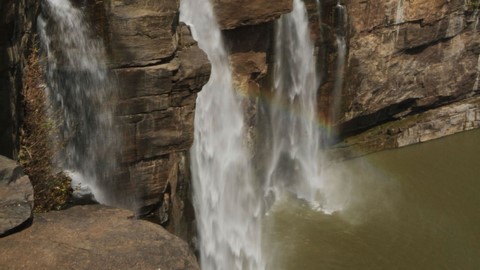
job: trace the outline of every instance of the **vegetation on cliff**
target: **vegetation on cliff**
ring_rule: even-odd
[[[24,71],[22,97],[23,119],[21,130],[19,161],[24,168],[31,181],[34,188],[35,206],[34,210],[37,212],[46,212],[52,210],[59,210],[63,208],[71,196],[72,191],[71,186],[71,180],[60,170],[54,167],[52,160],[56,152],[62,145],[58,143],[52,143],[55,127],[54,117],[49,117],[45,103],[46,93],[46,87],[43,81],[43,73],[40,65],[37,46],[34,46],[28,58],[28,62]]]

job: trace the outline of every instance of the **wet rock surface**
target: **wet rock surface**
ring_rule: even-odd
[[[98,205],[78,206],[67,210],[36,215],[32,226],[18,233],[0,239],[0,269],[163,269],[174,270],[199,269],[195,258],[184,241],[172,235],[160,226],[146,221],[132,219],[133,212]]]
[[[0,237],[13,231],[18,227],[30,219],[32,215],[33,203],[33,188],[27,175],[24,175],[23,169],[14,161],[0,155]]]

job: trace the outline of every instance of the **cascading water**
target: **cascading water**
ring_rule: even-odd
[[[97,200],[105,202],[106,198],[98,187],[101,180],[106,178],[115,164],[115,156],[112,151],[116,142],[112,119],[114,93],[104,60],[104,48],[102,42],[94,38],[91,33],[81,11],[75,7],[67,0],[44,0],[43,5],[43,13],[38,20],[39,31],[42,47],[46,55],[46,79],[48,90],[49,113],[59,127],[59,131],[55,138],[62,148],[56,159],[62,168],[72,172],[73,183],[80,181],[91,188]]]
[[[264,269],[266,264],[262,261],[261,240],[261,193],[255,183],[250,161],[250,154],[245,143],[244,118],[240,104],[241,100],[234,92],[228,58],[210,0],[181,0],[181,20],[191,25],[193,34],[199,45],[207,54],[212,64],[212,71],[210,79],[198,96],[195,123],[194,144],[191,151],[193,176],[194,202],[200,239],[201,265],[204,270],[213,269]]]
[[[330,121],[333,123],[337,123],[339,119],[340,109],[342,99],[342,93],[344,78],[344,70],[347,47],[346,44],[346,27],[348,19],[347,14],[345,7],[338,2],[335,8],[336,22],[335,21],[336,31],[335,36],[336,40],[337,52],[337,56],[335,70],[335,77],[334,86],[332,94],[332,103],[330,107]],[[328,138],[331,139],[335,135],[331,131]]]

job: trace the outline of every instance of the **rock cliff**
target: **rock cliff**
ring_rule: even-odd
[[[116,111],[117,121],[121,131],[123,147],[120,157],[121,168],[116,177],[114,187],[108,187],[122,205],[126,198],[130,201],[126,206],[138,211],[140,215],[159,209],[168,212],[159,214],[164,217],[163,222],[178,235],[186,239],[192,224],[188,225],[184,218],[190,210],[189,175],[188,151],[193,142],[193,124],[196,95],[208,80],[210,73],[210,65],[206,56],[199,48],[191,36],[189,28],[178,22],[179,0],[153,1],[144,0],[132,1],[118,1],[105,0],[89,2],[91,22],[98,34],[102,36],[109,56],[108,63],[117,81],[119,99]]]

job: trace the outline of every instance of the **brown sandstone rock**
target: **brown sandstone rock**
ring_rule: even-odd
[[[214,9],[219,23],[222,29],[229,29],[236,28],[240,26],[261,24],[262,23],[271,21],[277,19],[281,14],[289,13],[292,9],[292,0],[279,0],[275,1],[267,0],[213,0]]]
[[[178,12],[178,0],[152,1],[141,0],[139,1],[124,1],[105,1],[106,19],[108,26],[107,39],[109,42],[109,50],[111,54],[111,64],[114,66],[143,66],[158,63],[164,59],[170,57],[176,52],[178,44],[175,28]]]
[[[111,208],[98,205],[78,206],[64,211],[52,212],[35,216],[32,226],[20,232],[1,239],[0,244],[0,269],[149,269],[182,270],[199,268],[195,258],[184,241],[170,234],[160,226],[146,221],[133,219],[130,211]]]

